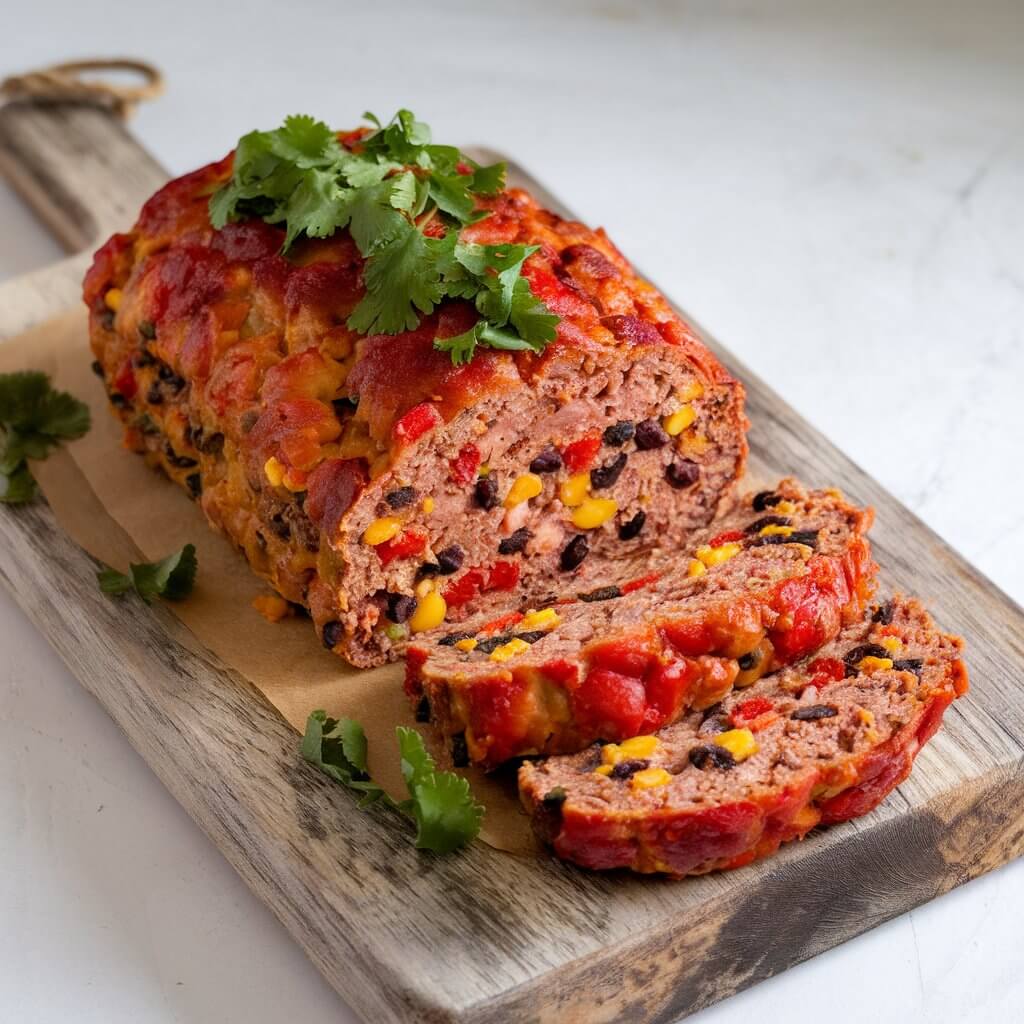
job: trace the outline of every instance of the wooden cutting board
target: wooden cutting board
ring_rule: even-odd
[[[353,796],[300,761],[296,735],[254,689],[218,664],[164,608],[107,601],[96,588],[94,562],[62,533],[45,503],[0,511],[0,576],[22,607],[170,790],[335,987],[367,1021],[669,1021],[716,1001],[873,927],[1017,856],[1024,848],[1024,685],[1024,613],[710,338],[709,345],[748,388],[754,474],[767,479],[793,473],[813,484],[835,484],[878,510],[873,540],[884,586],[922,595],[943,627],[966,634],[973,690],[946,715],[946,727],[920,757],[913,777],[867,818],[815,834],[768,861],[739,871],[680,882],[590,874],[548,859],[518,859],[479,844],[444,859],[413,850],[405,824],[385,809],[357,810]],[[89,107],[24,105],[0,109],[0,166],[70,250],[91,249],[107,234],[131,224],[141,203],[167,175],[110,114]],[[0,285],[0,338],[7,338],[76,304],[87,254]],[[563,214],[566,206],[515,167],[511,176]]]

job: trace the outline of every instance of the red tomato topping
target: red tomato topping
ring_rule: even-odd
[[[383,567],[395,560],[421,554],[425,549],[427,541],[427,534],[414,530],[406,530],[394,538],[376,546],[375,550]]]
[[[137,381],[131,365],[130,361],[125,361],[121,366],[116,375],[113,382],[116,390],[127,399],[130,400],[136,395],[138,388]]]
[[[726,543],[740,541],[745,538],[745,533],[741,530],[731,530],[720,533],[708,541],[709,546],[716,547]]]
[[[820,689],[832,682],[842,680],[845,676],[845,666],[839,659],[831,658],[817,658],[809,664],[808,669],[812,674],[809,684]]]
[[[667,624],[661,627],[666,642],[681,654],[693,657],[709,653],[713,650],[715,643],[714,630],[702,621],[674,624]]]
[[[393,436],[398,445],[407,445],[413,443],[429,431],[443,422],[440,414],[431,402],[423,402],[409,410],[393,426]]]
[[[649,668],[644,680],[647,704],[642,727],[644,733],[653,732],[677,718],[690,687],[700,670],[698,664],[688,659],[681,659],[664,664],[657,661]]]
[[[597,668],[590,671],[573,697],[574,710],[579,725],[587,734],[612,739],[641,734],[646,706],[646,694],[642,679],[603,668]]]
[[[774,706],[773,702],[763,697],[756,697],[745,701],[733,708],[731,712],[731,718],[734,724],[750,722],[773,710]]]
[[[589,469],[601,447],[602,439],[599,433],[594,432],[566,446],[562,451],[562,457],[564,465],[569,472],[574,474],[583,472]]]
[[[459,452],[456,458],[449,461],[450,477],[456,484],[465,485],[475,480],[481,460],[481,454],[478,448],[472,443],[467,443]]]
[[[369,481],[365,461],[361,459],[328,459],[320,464],[310,475],[308,480],[307,497],[304,508],[311,521],[322,529],[330,539],[334,536],[344,515]]]
[[[86,274],[83,283],[83,297],[87,305],[91,306],[102,297],[111,286],[120,268],[126,267],[132,248],[132,237],[126,234],[115,234],[94,254],[93,262]]]

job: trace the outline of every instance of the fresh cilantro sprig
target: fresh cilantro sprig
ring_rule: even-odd
[[[161,560],[153,563],[131,564],[127,575],[108,567],[96,574],[102,592],[112,595],[119,595],[134,590],[147,605],[155,596],[171,601],[182,600],[190,594],[193,588],[198,565],[193,544],[186,544],[183,548]]]
[[[485,246],[462,242],[458,233],[489,213],[478,208],[477,198],[495,195],[505,187],[505,164],[480,165],[454,147],[432,144],[430,128],[402,109],[385,125],[371,113],[363,115],[375,128],[344,143],[328,126],[305,115],[290,116],[278,130],[251,132],[240,140],[235,152],[231,179],[210,198],[210,221],[217,229],[238,218],[257,217],[285,227],[284,252],[302,237],[324,238],[347,228],[365,261],[363,272],[365,294],[346,322],[350,329],[361,334],[394,334],[413,329],[447,297],[473,302],[481,318],[470,330],[453,338],[435,338],[435,347],[450,354],[454,364],[469,362],[478,346],[540,352],[555,338],[558,319],[533,293],[522,273],[523,262],[538,248],[519,245]]]
[[[479,833],[484,809],[475,802],[467,780],[451,772],[438,771],[418,732],[412,728],[398,727],[396,731],[401,759],[401,769],[410,797],[402,801],[395,801],[369,777],[367,762],[367,740],[360,724],[348,718],[334,719],[320,709],[310,714],[301,746],[301,755],[334,780],[361,794],[360,808],[380,801],[400,811],[416,822],[415,847],[441,853],[448,853],[468,843]]]
[[[44,460],[60,443],[83,436],[90,427],[89,407],[69,394],[52,388],[48,376],[38,370],[0,374],[0,502],[15,504],[30,501],[37,492],[36,483],[27,465],[27,459]]]

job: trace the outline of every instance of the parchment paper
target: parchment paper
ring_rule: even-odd
[[[400,771],[394,727],[415,724],[402,688],[403,667],[399,664],[358,671],[322,648],[308,619],[293,617],[271,625],[250,605],[255,596],[273,592],[257,577],[227,539],[211,530],[200,510],[183,491],[122,446],[120,425],[110,413],[101,384],[91,372],[85,312],[76,310],[0,345],[0,372],[35,368],[49,373],[54,384],[90,405],[93,421],[90,433],[31,469],[63,529],[91,555],[124,572],[131,561],[159,559],[189,542],[196,545],[199,568],[195,590],[186,600],[167,604],[203,646],[251,682],[297,731],[303,731],[310,711],[319,708],[360,721],[368,737],[370,774],[396,799],[407,795]],[[537,846],[515,794],[514,777],[499,779],[471,769],[463,772],[486,811],[481,838],[497,849],[519,854],[536,854]],[[124,530],[111,529],[111,519]]]

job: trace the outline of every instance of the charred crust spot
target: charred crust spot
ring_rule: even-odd
[[[633,438],[636,431],[636,424],[632,421],[618,421],[618,422],[606,428],[603,433],[603,443],[610,447],[620,447]]]
[[[450,575],[459,570],[463,565],[465,554],[462,548],[458,545],[454,544],[437,553],[437,562],[439,572],[443,575]]]
[[[583,561],[589,552],[589,545],[585,536],[581,534],[574,537],[561,552],[560,561],[561,568],[565,571],[575,570]]]
[[[395,623],[405,623],[416,610],[417,602],[415,598],[407,595],[391,593],[387,595],[386,615],[389,620]]]
[[[625,541],[634,539],[641,533],[646,521],[646,514],[643,510],[639,510],[631,519],[619,525],[618,532],[619,539]]]
[[[410,486],[405,486],[392,491],[385,495],[385,500],[389,507],[393,509],[400,509],[408,506],[415,502],[417,497],[417,493],[416,489]]]
[[[669,443],[670,437],[657,420],[653,419],[648,419],[638,423],[635,428],[635,442],[638,450],[649,450],[659,448]]]
[[[713,767],[723,770],[729,770],[736,766],[736,760],[731,753],[723,747],[713,744],[708,744],[695,747],[690,750],[688,756],[690,763],[696,768],[703,771]]]
[[[623,451],[615,459],[592,471],[590,475],[592,488],[597,489],[604,489],[614,486],[617,482],[627,463],[627,454]]]
[[[462,768],[468,766],[469,762],[469,755],[464,733],[460,732],[452,735],[450,739],[451,755],[453,766],[457,768]]]
[[[529,471],[538,474],[555,472],[562,468],[563,461],[560,453],[554,446],[549,446],[536,456],[529,464]]]
[[[509,555],[523,552],[528,542],[534,534],[528,529],[523,527],[516,530],[509,536],[501,540],[498,547],[498,553],[502,555]]]
[[[415,712],[415,720],[419,723],[426,723],[430,721],[431,715],[431,711],[429,699],[424,695],[418,703]]]
[[[579,599],[585,602],[597,602],[622,597],[622,590],[616,585],[610,585],[585,593],[581,593],[577,595]]]
[[[332,650],[338,643],[341,639],[344,631],[342,623],[335,620],[325,623],[322,629],[322,641],[325,648]]]
[[[610,776],[613,779],[622,780],[630,778],[635,773],[646,769],[650,763],[648,759],[632,759],[621,761],[613,767]]]
[[[745,528],[745,532],[749,534],[755,534],[766,527],[771,526],[789,526],[792,524],[790,518],[784,516],[774,515],[769,515],[760,518],[752,522]]]
[[[474,490],[475,499],[478,506],[486,510],[494,509],[498,502],[498,485],[496,479],[491,475],[478,479],[475,485]]]
[[[894,607],[892,601],[887,601],[877,607],[872,615],[871,622],[888,626],[893,621]]]
[[[763,491],[756,494],[752,501],[752,506],[754,511],[763,512],[769,507],[773,507],[783,500],[781,496],[772,491]]]
[[[665,475],[668,482],[674,489],[683,489],[694,485],[700,477],[700,468],[698,464],[690,460],[683,459],[672,462],[666,467]]]
[[[453,646],[461,640],[472,638],[474,634],[470,632],[453,632],[442,637],[436,642],[441,646]]]
[[[834,707],[830,705],[818,704],[799,708],[791,713],[790,718],[795,721],[815,721],[838,716],[838,710]]]

